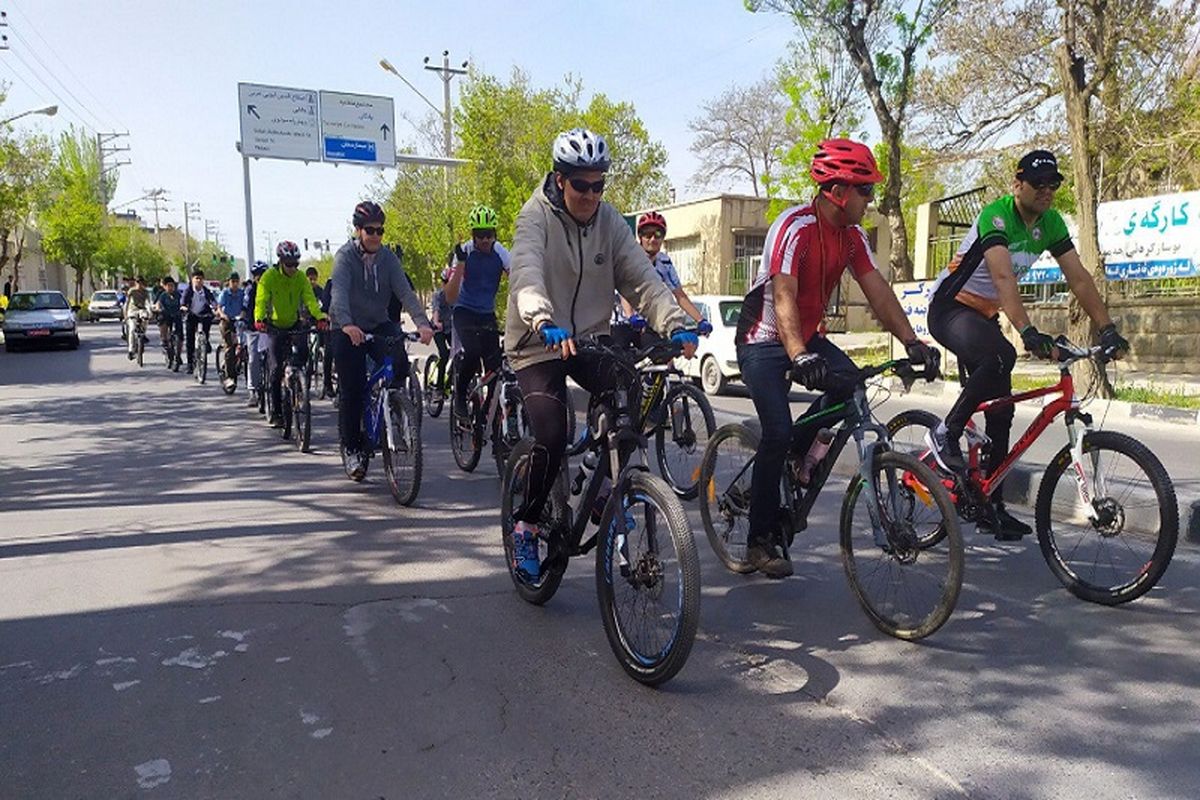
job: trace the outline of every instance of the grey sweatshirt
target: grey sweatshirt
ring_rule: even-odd
[[[418,297],[409,284],[398,258],[391,250],[381,247],[376,254],[374,263],[375,271],[374,278],[370,280],[364,257],[356,242],[352,240],[341,247],[335,254],[332,275],[332,288],[329,311],[333,327],[338,329],[352,324],[367,332],[389,320],[388,309],[390,298],[394,295],[418,326],[430,326],[429,322]]]

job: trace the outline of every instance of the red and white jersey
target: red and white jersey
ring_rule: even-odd
[[[771,278],[777,274],[794,275],[798,280],[796,302],[799,314],[801,340],[807,342],[816,333],[825,313],[829,299],[847,266],[858,281],[877,267],[865,232],[860,226],[839,227],[820,220],[813,203],[786,209],[771,225],[765,240],[761,264],[742,306],[736,337],[738,344],[780,342]]]

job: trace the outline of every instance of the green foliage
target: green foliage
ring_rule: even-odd
[[[137,226],[116,224],[108,226],[104,231],[101,246],[95,257],[94,268],[97,274],[109,281],[116,278],[143,276],[149,285],[155,283],[170,271],[171,263],[166,253],[159,247],[151,234]]]
[[[43,235],[42,246],[46,257],[69,266],[76,271],[76,301],[81,301],[83,277],[96,267],[96,257],[103,244],[104,206],[101,197],[101,177],[98,156],[86,132],[73,129],[60,137],[54,162],[50,171],[50,184],[53,198],[38,217]]]
[[[4,130],[0,130],[0,239],[6,244],[11,234],[19,243],[33,218],[34,212],[46,204],[49,198],[48,183],[53,154],[52,142],[47,137],[34,134],[7,135]],[[5,245],[4,257],[0,259],[1,268],[8,251]]]
[[[917,210],[920,205],[936,200],[948,194],[947,186],[942,182],[936,163],[936,154],[932,149],[901,143],[901,171],[904,176],[904,193],[901,197],[901,208],[908,236],[909,256],[914,257]],[[875,147],[875,157],[886,180],[888,169],[886,157],[886,148],[882,143]]]

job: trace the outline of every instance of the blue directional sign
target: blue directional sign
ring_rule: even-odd
[[[321,115],[320,123],[324,160],[328,162],[347,162],[393,168],[396,162],[394,135],[394,111],[392,98],[322,91],[320,95]]]
[[[373,163],[377,162],[377,150],[375,142],[366,140],[326,137],[324,141],[324,159],[332,161],[355,161]]]

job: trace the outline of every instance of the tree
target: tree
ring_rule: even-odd
[[[84,132],[73,128],[60,136],[55,159],[49,178],[53,196],[48,206],[41,212],[39,220],[43,234],[42,246],[47,257],[65,264],[76,271],[76,302],[82,302],[83,280],[95,267],[97,254],[102,247],[105,210],[102,199],[100,162],[91,138]]]
[[[739,179],[749,182],[755,197],[760,197],[760,189],[769,196],[780,156],[797,137],[789,122],[788,98],[782,91],[778,79],[772,74],[748,86],[731,86],[714,99],[703,104],[700,115],[689,121],[689,128],[695,136],[689,149],[699,157],[699,164],[691,181],[698,187],[726,186]]]
[[[51,142],[47,137],[33,134],[20,134],[11,137],[5,136],[0,131],[0,221],[0,271],[4,271],[12,259],[12,273],[19,286],[20,280],[20,264],[24,250],[27,233],[33,223],[35,212],[45,204],[48,198],[48,182],[53,153]]]
[[[141,276],[151,285],[169,272],[171,262],[167,254],[157,244],[153,236],[136,225],[116,224],[104,229],[101,246],[95,255],[94,268],[97,273],[112,278],[126,276]]]
[[[938,24],[956,0],[919,0],[912,9],[901,0],[836,0],[744,0],[750,11],[770,10],[789,14],[798,28],[822,35],[830,35],[840,41],[856,70],[876,116],[886,150],[883,169],[887,177],[877,208],[888,218],[893,244],[891,259],[893,278],[908,281],[913,275],[902,205],[902,144],[907,125],[918,55],[925,47]]]

